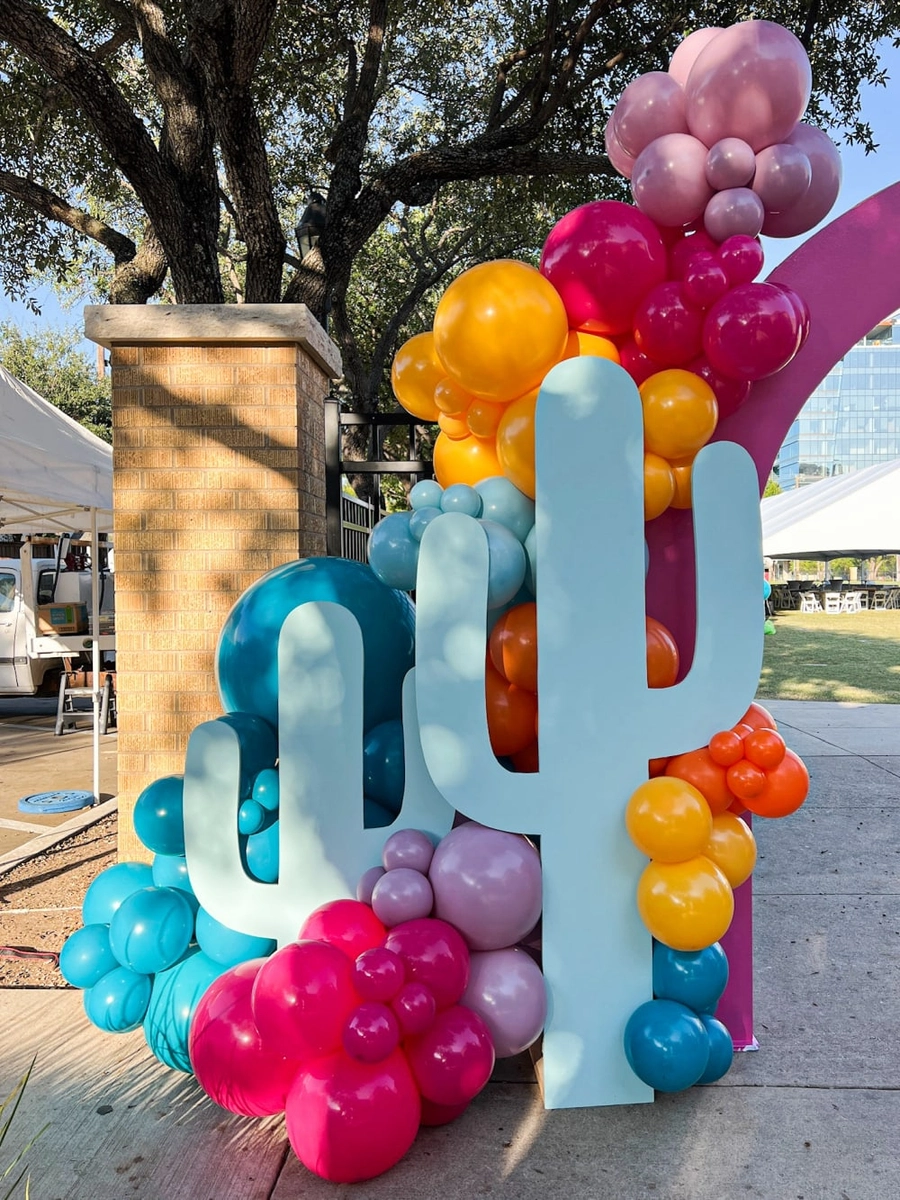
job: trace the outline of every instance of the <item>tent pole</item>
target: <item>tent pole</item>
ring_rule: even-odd
[[[91,508],[91,598],[92,668],[93,747],[93,803],[100,804],[100,687],[99,683],[100,665],[99,569],[99,550],[97,508]]]

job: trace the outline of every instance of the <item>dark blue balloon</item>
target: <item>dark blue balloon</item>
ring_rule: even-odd
[[[110,927],[110,944],[115,957],[122,965],[142,974],[152,974],[167,969],[180,959],[191,942],[194,926],[193,911],[185,895],[174,888],[148,887],[134,893],[125,900],[114,915]]]
[[[708,1064],[698,1082],[703,1085],[714,1083],[728,1072],[732,1064],[734,1051],[732,1038],[726,1026],[715,1018],[702,1013],[700,1017],[709,1038],[710,1050]]]
[[[142,843],[155,854],[182,855],[185,849],[183,821],[183,776],[172,775],[159,778],[149,785],[138,796],[133,813],[133,823],[135,832]]]
[[[368,566],[340,558],[314,558],[287,563],[266,574],[245,592],[226,619],[217,650],[217,682],[225,710],[252,712],[266,719],[273,726],[277,724],[277,639],[285,618],[297,605],[311,601],[331,601],[345,606],[360,622],[365,652],[364,719],[365,730],[401,715],[401,690],[404,677],[414,663],[414,607],[408,596],[381,583]]]
[[[92,987],[105,975],[119,966],[110,946],[109,927],[104,924],[89,924],[77,930],[66,940],[60,953],[59,966],[64,979],[74,987],[85,989]]]
[[[84,992],[83,999],[86,1014],[91,1023],[105,1032],[122,1033],[136,1029],[143,1021],[151,995],[151,980],[148,976],[120,966],[107,973],[93,986]]]
[[[279,839],[280,835],[279,822],[275,821],[271,826],[248,837],[245,851],[246,863],[250,874],[260,882],[273,883],[277,881],[279,868]]]
[[[380,724],[369,732],[364,740],[364,793],[394,814],[399,814],[402,804],[405,779],[403,728],[400,719]]]
[[[397,815],[375,800],[364,797],[364,828],[383,828],[393,823]]]
[[[202,951],[212,960],[226,969],[253,958],[266,957],[275,951],[276,941],[242,933],[219,922],[201,907],[198,913],[196,924],[196,939]]]
[[[697,1013],[712,1013],[724,991],[728,980],[728,961],[722,946],[717,943],[698,951],[680,951],[656,941],[653,952],[653,989],[655,998],[672,1000],[686,1005]]]
[[[239,789],[241,798],[249,798],[255,781],[261,771],[272,767],[278,756],[277,734],[273,725],[254,713],[234,711],[216,719],[237,731],[240,748],[240,772]]]
[[[635,1074],[650,1087],[663,1092],[676,1092],[691,1087],[699,1081],[708,1064],[710,1049],[709,1037],[700,1018],[686,1006],[667,1000],[651,1000],[635,1009],[626,1026],[624,1041],[626,1056]]]
[[[206,954],[194,949],[178,963],[154,977],[149,1002],[143,1022],[143,1031],[147,1044],[154,1055],[168,1067],[193,1074],[188,1051],[190,1022],[200,1000],[210,985],[226,968],[208,958]]]
[[[126,898],[139,889],[153,886],[152,868],[147,864],[126,862],[116,864],[108,868],[95,878],[88,888],[82,906],[83,924],[109,924],[118,908]]]

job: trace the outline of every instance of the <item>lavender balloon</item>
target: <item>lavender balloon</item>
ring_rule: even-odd
[[[713,193],[706,179],[705,169],[707,154],[707,147],[695,138],[683,133],[673,133],[657,138],[645,148],[636,160],[631,180],[632,192],[636,205],[649,217],[662,226],[680,227],[697,220],[702,214]]]
[[[366,871],[361,877],[357,885],[356,892],[357,900],[366,904],[371,904],[374,887],[385,873],[384,867],[378,866],[374,866]]]
[[[798,147],[788,143],[781,143],[762,149],[756,156],[756,170],[753,182],[753,190],[760,198],[766,211],[772,213],[784,212],[799,201],[806,193],[811,183],[812,171],[809,159]]]
[[[460,1002],[481,1016],[490,1032],[497,1058],[510,1057],[520,1053],[533,1043],[542,1031],[547,1015],[547,998],[544,977],[538,965],[526,951],[516,947],[471,954],[469,984]]]
[[[473,949],[482,951],[500,949],[514,944],[534,927],[541,912],[542,884],[540,860],[536,849],[526,838],[468,822],[451,831],[437,846],[429,873],[435,899],[435,916],[455,926]]]
[[[625,88],[613,111],[612,120],[617,141],[624,151],[635,159],[655,138],[671,133],[687,133],[684,90],[667,72],[653,71],[641,75]]]
[[[753,178],[756,168],[756,157],[752,148],[740,138],[728,137],[717,142],[710,148],[706,162],[706,178],[711,187],[718,190],[749,185]]]
[[[413,829],[402,829],[391,835],[385,843],[382,855],[382,863],[387,871],[398,868],[407,868],[424,874],[428,871],[434,852],[434,846],[428,835],[421,831]]]
[[[811,230],[829,213],[840,191],[842,172],[841,160],[836,146],[823,131],[801,123],[785,141],[800,150],[809,160],[811,171],[811,181],[805,194],[790,208],[777,214],[768,215],[763,226],[763,234],[775,237],[792,237]]]
[[[626,152],[619,142],[615,131],[612,115],[607,122],[604,136],[606,153],[614,169],[627,179],[631,178],[634,166],[634,158]]]
[[[762,201],[754,191],[748,188],[731,188],[717,193],[711,198],[704,211],[704,226],[710,236],[719,243],[735,235],[757,236],[762,228],[765,214]]]
[[[681,42],[674,52],[668,68],[668,73],[684,88],[691,70],[699,55],[716,36],[723,31],[723,27],[706,27],[694,31]]]
[[[434,895],[428,878],[419,872],[408,868],[397,868],[386,872],[376,883],[372,892],[371,905],[375,914],[384,925],[391,927],[407,921],[428,917],[434,905]]]

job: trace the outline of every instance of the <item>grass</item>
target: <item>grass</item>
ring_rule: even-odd
[[[765,638],[764,662],[758,695],[760,699],[847,701],[863,703],[900,703],[900,610],[841,614],[786,612],[775,614],[776,634]]]
[[[14,1119],[30,1078],[35,1063],[32,1059],[32,1063],[0,1106],[0,1149],[1,1149]],[[0,1175],[0,1187],[4,1186],[24,1157],[44,1131],[46,1126],[23,1147]],[[21,1181],[25,1178],[25,1200],[29,1200],[30,1191],[26,1165],[20,1171],[3,1195],[2,1200],[10,1200]]]

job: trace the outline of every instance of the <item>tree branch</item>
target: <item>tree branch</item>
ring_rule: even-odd
[[[384,47],[385,27],[388,5],[387,0],[369,0],[369,25],[365,49],[356,84],[348,95],[344,118],[329,148],[335,167],[329,186],[329,212],[342,211],[357,193],[360,186],[360,166],[367,141],[370,121],[378,96],[379,71]]]
[[[32,181],[5,171],[0,171],[0,191],[26,204],[50,220],[57,221],[98,242],[111,252],[117,264],[132,260],[137,251],[134,241],[102,221],[74,207],[56,193]]]

